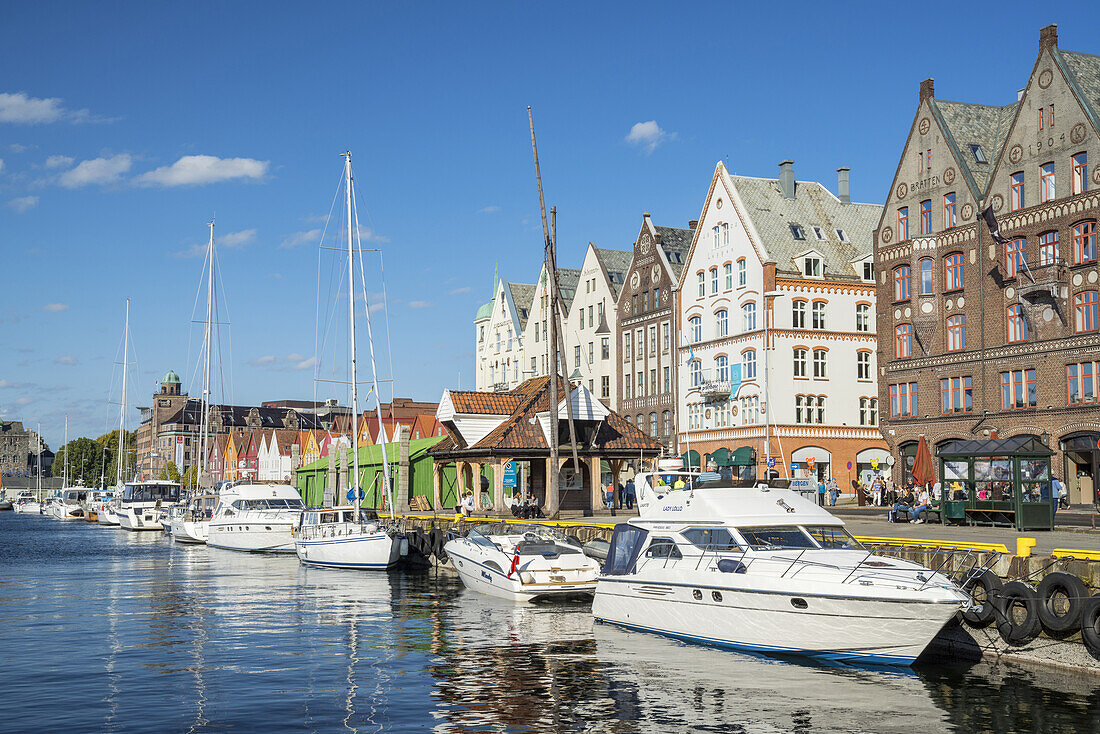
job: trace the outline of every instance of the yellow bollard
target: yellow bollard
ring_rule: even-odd
[[[1019,557],[1031,557],[1031,549],[1038,543],[1034,538],[1018,537],[1016,544],[1016,555]]]

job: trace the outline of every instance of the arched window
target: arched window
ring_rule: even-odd
[[[756,351],[751,348],[742,353],[742,379],[746,381],[755,379],[757,366]]]
[[[710,268],[711,290],[712,295],[717,293],[719,289],[719,273],[717,266]]]
[[[723,267],[724,275],[724,290],[728,291],[733,289],[732,265],[729,263],[725,263]]]
[[[1007,309],[1007,338],[1008,342],[1018,342],[1026,340],[1029,335],[1027,322],[1020,304],[1012,304]]]
[[[716,337],[723,337],[728,336],[728,312],[724,308],[715,313],[716,325]]]
[[[742,306],[743,326],[743,332],[752,331],[756,329],[756,306],[755,302],[748,302]]]
[[[951,291],[964,288],[963,262],[963,257],[962,253],[955,253],[945,257],[945,291]]]
[[[1079,333],[1083,332],[1096,331],[1100,322],[1100,303],[1097,291],[1084,291],[1076,294],[1074,298],[1075,316],[1075,331]]]
[[[747,281],[746,261],[745,258],[741,258],[737,261],[738,279],[738,286],[745,286]]]
[[[689,338],[691,343],[697,343],[701,341],[701,317],[697,316],[689,318]]]
[[[1053,264],[1057,258],[1058,234],[1057,230],[1040,233],[1039,240],[1039,267]]]
[[[652,411],[649,415],[649,432],[650,436],[656,437],[658,425],[657,420],[657,413]]]
[[[812,328],[818,330],[824,330],[826,327],[826,301],[814,301],[812,304]]]
[[[909,300],[911,293],[911,270],[909,266],[905,265],[894,268],[894,301],[900,301]]]
[[[670,435],[672,431],[671,420],[671,411],[665,410],[662,414],[662,435],[666,436]]]
[[[947,318],[946,326],[947,334],[947,351],[960,351],[965,349],[965,316],[961,314],[957,314]]]
[[[724,382],[729,380],[729,374],[728,357],[724,355],[720,355],[715,358],[715,379],[719,382]]]
[[[901,324],[896,327],[895,334],[895,350],[896,358],[908,358],[912,356],[912,324]]]
[[[1073,229],[1074,259],[1075,264],[1087,263],[1095,261],[1097,256],[1096,239],[1096,221],[1084,221],[1076,224]]]
[[[631,422],[633,422],[632,416],[628,415],[624,415],[623,417],[625,421],[628,425],[633,423]]]
[[[1026,238],[1017,238],[1010,241],[1006,246],[1006,269],[1007,277],[1016,277],[1020,271],[1027,270],[1026,257]]]
[[[870,304],[864,303],[856,304],[856,330],[863,332],[870,331],[871,315],[871,308]]]
[[[924,258],[919,261],[920,277],[920,295],[932,295],[934,292],[934,267],[932,258]]]
[[[690,362],[689,369],[690,379],[692,387],[699,387],[702,383],[702,373],[701,360],[695,359]]]
[[[807,377],[807,350],[804,348],[795,348],[793,351],[793,375],[797,378],[803,378]]]

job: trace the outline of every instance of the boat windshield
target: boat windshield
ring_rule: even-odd
[[[160,484],[127,484],[124,489],[122,499],[126,502],[154,502],[158,500],[167,501],[176,501],[179,495],[180,485]]]
[[[291,499],[268,498],[266,499],[250,499],[238,500],[232,503],[233,507],[239,510],[300,510],[304,508],[304,504],[301,500]]]
[[[808,526],[804,528],[823,549],[865,550],[863,546],[843,528],[838,526]]]
[[[797,526],[770,526],[768,527],[748,527],[738,528],[738,531],[750,547],[755,550],[800,549],[812,549],[816,547],[810,537]]]
[[[496,544],[485,534],[491,531],[494,526],[488,525],[482,525],[470,530],[465,537],[469,541],[477,545],[483,546],[488,548],[497,549]]]

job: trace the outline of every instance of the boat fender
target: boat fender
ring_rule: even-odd
[[[1040,603],[1034,587],[1021,581],[1011,581],[1004,585],[994,598],[994,607],[996,611],[998,632],[1004,641],[1012,645],[1022,645],[1034,639],[1041,631],[1038,611]]]
[[[1083,642],[1090,653],[1095,657],[1100,658],[1100,594],[1096,594],[1084,600],[1082,607],[1081,630]]]
[[[978,605],[974,606],[962,613],[963,620],[972,627],[979,628],[987,627],[994,620],[995,612],[992,601],[994,596],[1003,586],[1001,579],[992,570],[987,570],[980,575],[969,579],[964,585],[964,589]]]
[[[1083,608],[1089,592],[1083,581],[1076,575],[1060,571],[1056,571],[1045,576],[1038,586],[1037,594],[1039,601],[1038,615],[1043,628],[1054,634],[1065,634],[1074,632],[1080,627]]]

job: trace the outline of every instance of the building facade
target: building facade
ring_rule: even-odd
[[[681,453],[692,453],[692,462],[733,464],[742,478],[834,477],[846,488],[888,456],[878,429],[876,368],[875,291],[872,257],[872,234],[881,214],[881,206],[850,202],[847,168],[838,169],[838,196],[819,183],[795,181],[792,161],[783,161],[778,179],[730,175],[721,161],[716,166],[677,288],[679,327],[678,442]],[[767,457],[775,459],[768,474]]]
[[[1055,451],[1055,474],[1069,486],[1071,502],[1095,501],[1100,458],[1100,409],[1097,380],[1100,366],[1100,309],[1096,230],[1100,204],[1100,56],[1059,50],[1055,25],[1040,31],[1039,51],[1026,85],[1011,102],[1001,107],[937,100],[932,79],[921,82],[918,104],[876,236],[879,338],[882,349],[879,388],[883,432],[895,457],[895,479],[905,478],[920,435],[933,447],[949,440],[1033,435],[1042,439]],[[980,216],[984,207],[991,207],[1006,243],[997,244]]]
[[[673,290],[680,277],[692,240],[695,222],[691,222],[687,229],[655,226],[646,211],[635,243],[630,264],[617,303],[618,320],[615,327],[616,361],[620,370],[616,410],[646,434],[659,440],[667,452],[676,447],[677,382],[676,348],[679,343],[676,313],[673,303]]]
[[[0,421],[0,474],[12,476],[25,476],[33,474],[37,471],[37,454],[44,449],[37,433],[24,427],[21,421]],[[45,452],[43,452],[43,474],[47,473],[49,466],[46,462]]]
[[[491,306],[487,309],[483,305],[475,319],[475,381],[477,389],[503,391],[511,389],[523,381],[524,353],[522,335],[527,324],[535,289],[533,284],[510,283],[503,279],[497,279]]]
[[[568,315],[563,322],[566,364],[562,368],[563,374],[570,376],[572,382],[579,381],[606,406],[612,406],[617,387],[619,369],[614,358],[615,326],[617,322],[617,300],[626,276],[631,257],[631,252],[597,248],[589,242],[580,271]],[[543,376],[547,373],[544,369],[534,376]]]
[[[181,381],[175,370],[169,370],[161,381],[149,407],[139,406],[141,421],[136,433],[136,458],[138,470],[148,472],[152,476],[157,476],[170,460],[182,468],[197,460],[199,447],[193,443],[193,438],[199,427],[176,421],[171,428],[167,427],[169,420],[178,415],[183,408],[193,403],[192,410],[197,411],[202,401],[192,401],[181,389]],[[184,463],[180,464],[180,453],[176,445],[182,446]]]

